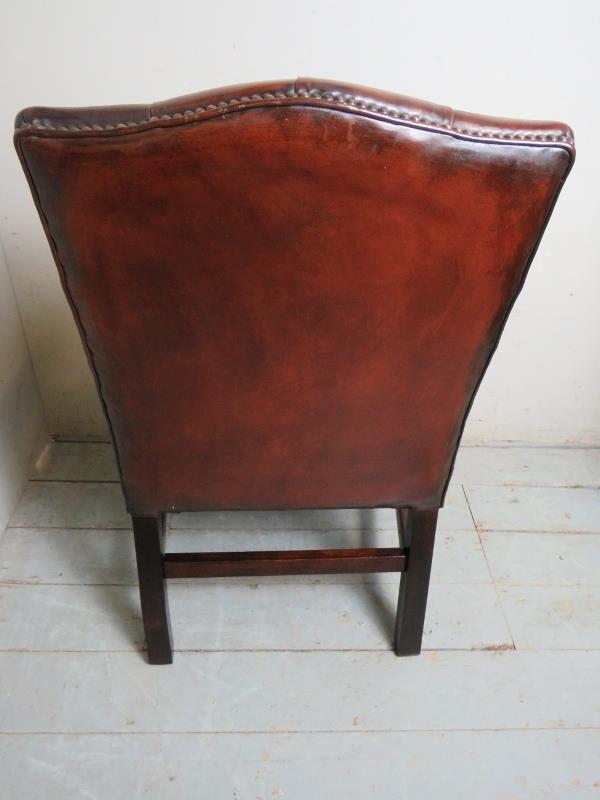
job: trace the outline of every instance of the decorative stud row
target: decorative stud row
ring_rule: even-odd
[[[236,107],[260,103],[267,104],[298,99],[304,101],[316,100],[336,106],[360,110],[405,122],[447,130],[458,134],[476,138],[515,141],[555,142],[574,144],[571,137],[563,134],[547,133],[525,133],[454,126],[450,123],[442,123],[417,113],[404,112],[394,106],[367,100],[339,92],[330,92],[317,89],[305,90],[296,90],[256,93],[229,99],[183,111],[151,117],[146,120],[117,122],[103,125],[96,123],[91,125],[81,124],[71,124],[67,126],[54,125],[39,119],[24,123],[18,129],[52,130],[64,132],[97,131],[108,131],[135,128],[162,121],[193,121],[205,115],[211,115],[215,112],[226,112]]]

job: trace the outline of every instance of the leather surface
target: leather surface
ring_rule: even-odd
[[[560,123],[516,122],[472,115],[394,95],[332,82],[303,80],[222,89],[152,105],[90,109],[27,109],[17,117],[16,143],[96,377],[115,442],[128,509],[137,515],[169,510],[407,506],[440,507],[468,410],[574,157],[572,132]]]

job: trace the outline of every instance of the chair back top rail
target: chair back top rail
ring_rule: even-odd
[[[228,114],[262,106],[300,105],[331,108],[351,113],[383,119],[398,124],[434,130],[456,136],[484,140],[544,145],[557,145],[574,152],[574,135],[566,124],[554,121],[525,121],[474,114],[396,94],[349,84],[305,78],[296,80],[238,85],[188,95],[149,105],[132,105],[79,108],[30,107],[20,112],[15,121],[15,129],[18,134],[29,132],[53,135],[117,135],[135,129],[184,124],[219,115]]]

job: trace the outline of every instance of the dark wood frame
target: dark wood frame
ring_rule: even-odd
[[[397,509],[400,544],[398,548],[369,548],[195,553],[165,553],[165,514],[132,517],[139,581],[142,612],[149,664],[170,664],[174,660],[167,593],[167,579],[177,578],[392,572],[401,572],[399,599],[395,629],[394,649],[398,656],[419,655],[421,647],[437,520],[438,509]]]

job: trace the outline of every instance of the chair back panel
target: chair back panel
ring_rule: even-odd
[[[76,110],[30,109],[18,118],[17,144],[95,375],[114,438],[129,510],[136,515],[170,510],[408,506],[424,508],[441,505],[468,410],[574,156],[570,130],[557,124],[515,123],[455,114],[448,109],[336,84],[320,89],[300,82],[226,90],[151,107]]]

